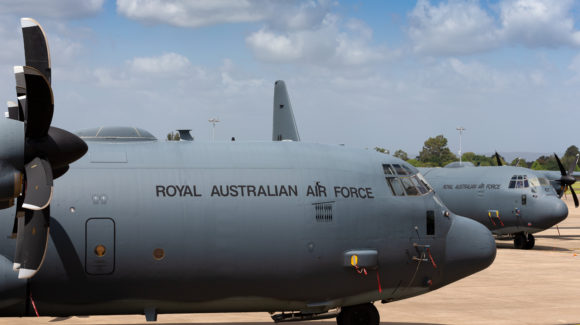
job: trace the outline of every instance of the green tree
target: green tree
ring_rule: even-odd
[[[467,152],[462,155],[462,161],[472,162],[475,166],[491,166],[491,163],[490,158],[484,155],[479,155],[472,152]]]
[[[576,163],[576,155],[580,154],[579,148],[574,145],[570,145],[572,146],[568,147],[563,157],[562,158],[562,163],[565,169],[567,170],[569,169],[571,165]],[[577,170],[579,166],[575,165],[575,170]]]
[[[512,166],[516,166],[517,163],[518,167],[527,167],[528,165],[528,164],[525,159],[521,158],[514,158],[510,164]]]
[[[422,149],[417,158],[417,160],[423,163],[433,166],[443,166],[450,162],[457,160],[456,156],[453,154],[447,146],[448,140],[442,135],[437,135],[435,138],[431,137],[425,141],[424,145]]]
[[[178,132],[171,132],[167,134],[167,140],[170,141],[178,141],[180,140],[180,136]]]
[[[398,149],[393,155],[393,156],[401,159],[405,161],[409,160],[408,155],[406,152],[401,149]]]
[[[559,168],[556,160],[554,156],[552,155],[548,155],[550,156],[540,156],[536,161],[538,164],[536,166],[538,169],[540,164],[542,166],[544,170],[559,170]]]
[[[387,149],[380,147],[375,147],[374,150],[381,153],[388,154],[391,152]]]
[[[531,169],[536,170],[544,170],[546,169],[545,166],[544,166],[536,160],[536,161],[533,162],[531,166]]]
[[[488,157],[490,164],[490,166],[498,166],[497,160],[495,154],[492,155]],[[504,166],[508,165],[508,164],[504,158],[503,156],[499,155],[499,156],[502,166]]]

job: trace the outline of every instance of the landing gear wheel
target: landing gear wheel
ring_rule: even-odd
[[[528,234],[527,237],[527,241],[526,241],[524,249],[526,249],[528,250],[533,248],[535,244],[535,239],[533,235],[532,234]]]
[[[518,233],[515,235],[514,242],[514,248],[519,249],[525,249],[527,243],[527,239],[524,233]]]
[[[341,308],[341,311],[337,317],[337,325],[379,325],[380,319],[379,314],[375,306],[371,303],[345,307]]]

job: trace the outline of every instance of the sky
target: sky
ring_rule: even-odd
[[[176,129],[189,128],[197,141],[211,141],[212,129],[209,119],[218,118],[215,140],[270,141],[272,132],[272,108],[274,81],[285,80],[288,90],[302,141],[364,148],[382,147],[394,151],[401,148],[412,156],[419,152],[427,138],[442,134],[448,139],[450,149],[455,152],[460,148],[457,127],[465,127],[462,139],[463,152],[514,152],[563,153],[569,145],[579,145],[578,134],[580,95],[580,2],[569,0],[528,0],[368,1],[296,0],[276,1],[254,0],[37,0],[3,0],[0,4],[0,38],[3,42],[0,58],[0,98],[15,100],[13,65],[24,65],[19,17],[32,17],[39,21],[47,34],[52,60],[52,83],[55,105],[53,125],[72,131],[98,126],[134,126],[146,129],[159,138]]]

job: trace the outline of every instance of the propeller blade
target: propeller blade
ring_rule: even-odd
[[[41,210],[47,207],[50,203],[53,193],[53,185],[52,168],[49,162],[40,158],[36,158],[25,166],[25,173],[27,178],[27,182],[24,201],[22,207],[31,210]]]
[[[563,165],[562,164],[559,158],[555,152],[554,154],[559,168],[562,176],[566,176],[567,175]]]
[[[8,100],[7,105],[8,108],[7,117],[14,120],[20,120],[20,113],[19,115],[20,110],[19,108],[19,104]]]
[[[578,208],[580,204],[579,205],[579,201],[577,196],[572,186],[570,186],[570,190],[572,194],[574,201],[575,207]]]
[[[22,66],[14,66],[14,73],[15,77],[16,89],[17,97],[25,96],[26,92],[26,83],[23,68]]]
[[[14,268],[18,270],[18,279],[29,279],[37,273],[41,266],[45,256],[48,242],[49,230],[50,210],[47,208],[42,210],[25,210],[24,216],[19,218]]]
[[[570,165],[568,172],[567,176],[568,175],[572,175],[577,164],[580,157],[580,154],[577,154],[576,157],[576,159],[574,163]]]
[[[496,161],[498,166],[502,166],[503,165],[501,161],[500,157],[497,151],[496,150],[495,155]]]
[[[13,265],[13,270],[17,272],[21,265],[23,256],[22,255],[23,245],[18,243],[22,243],[24,239],[25,219],[25,210],[19,207],[16,213],[15,218],[15,225],[13,230],[17,243],[15,247],[15,253]],[[19,202],[21,201],[19,197]]]
[[[50,53],[46,37],[44,31],[38,22],[31,18],[22,18],[21,23],[24,45],[25,59],[26,65],[34,68],[41,72],[46,78],[50,85],[51,79],[51,70]]]
[[[26,66],[21,67],[15,67],[15,72],[19,75],[21,70],[25,79],[26,101],[26,107],[24,111],[26,126],[25,134],[27,138],[39,138],[47,135],[53,115],[54,109],[54,104],[52,90],[48,81],[41,72],[34,68]]]
[[[25,121],[26,119],[25,113],[27,112],[27,106],[26,95],[22,95],[17,97],[18,101],[18,113],[19,121]]]

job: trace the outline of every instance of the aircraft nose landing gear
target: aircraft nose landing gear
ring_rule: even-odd
[[[514,247],[517,249],[531,249],[534,247],[535,243],[535,239],[533,235],[532,234],[528,234],[521,232],[523,233],[519,233],[515,234],[514,243]]]
[[[371,303],[366,303],[368,304],[354,305],[355,306],[342,307],[340,312],[337,317],[337,325],[379,325],[380,317],[378,312],[375,306]]]

